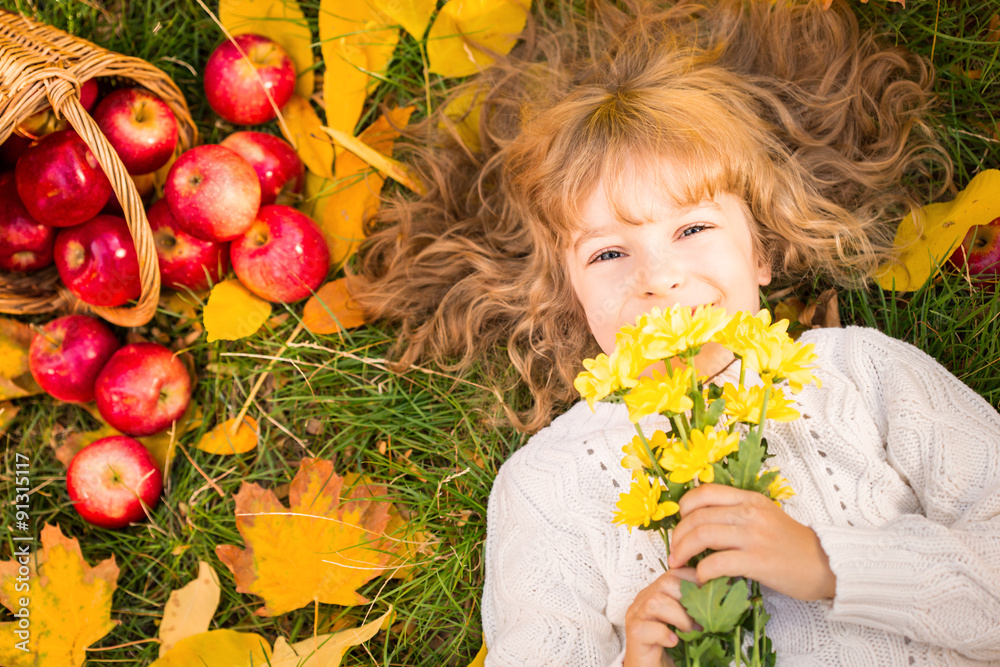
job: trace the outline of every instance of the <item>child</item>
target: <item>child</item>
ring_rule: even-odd
[[[923,60],[860,35],[847,6],[734,1],[700,5],[597,7],[587,26],[541,26],[520,54],[486,73],[482,155],[439,143],[414,156],[432,190],[423,200],[388,207],[363,261],[368,290],[358,296],[374,316],[403,321],[401,362],[459,357],[455,367],[488,362],[499,348],[535,397],[533,408],[508,417],[527,431],[544,426],[557,404],[572,397],[572,383],[584,357],[612,351],[616,329],[654,306],[714,304],[730,311],[759,309],[759,286],[818,274],[845,286],[858,285],[891,251],[892,225],[916,198],[902,183],[950,179],[950,163],[927,129],[930,75]],[[615,502],[631,481],[620,451],[635,433],[624,405],[579,403],[538,433],[502,466],[489,500],[483,620],[489,665],[654,665],[692,622],[678,602],[681,579],[703,582],[717,576],[750,576],[761,583],[779,665],[1000,664],[1000,418],[991,406],[920,350],[873,330],[850,327],[807,332],[801,339],[816,346],[821,384],[795,396],[802,420],[768,426],[769,452],[797,494],[780,509],[762,495],[707,483],[684,497],[668,560],[658,535],[611,524]],[[738,368],[722,350],[707,345],[695,363],[719,385],[737,380]],[[717,551],[693,569],[687,560],[708,547]],[[663,425],[651,417],[645,432]]]

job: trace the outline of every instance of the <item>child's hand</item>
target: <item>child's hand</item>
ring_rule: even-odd
[[[677,568],[666,572],[639,593],[628,609],[625,618],[626,648],[624,667],[658,667],[675,664],[663,653],[663,647],[671,647],[677,644],[678,639],[668,626],[672,626],[684,631],[693,631],[697,626],[679,602],[681,595],[680,584],[682,579],[695,582],[695,568]]]
[[[795,521],[763,494],[716,484],[704,484],[686,493],[679,501],[681,520],[674,529],[668,564],[670,568],[682,567],[692,557],[706,549],[717,551],[699,562],[696,569],[699,585],[719,576],[745,576],[790,597],[802,600],[833,598],[837,581],[817,535],[812,529]]]

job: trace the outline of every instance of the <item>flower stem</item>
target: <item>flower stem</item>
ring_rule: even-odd
[[[752,657],[752,667],[760,667],[761,663],[760,656],[761,629],[760,618],[760,610],[762,606],[762,600],[758,583],[755,580],[752,585],[753,595],[752,599],[753,608],[754,630],[754,641]]]

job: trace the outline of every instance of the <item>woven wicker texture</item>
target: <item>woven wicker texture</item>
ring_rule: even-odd
[[[27,274],[0,274],[0,313],[31,314],[68,310],[90,311],[120,326],[139,326],[149,321],[155,312],[160,292],[160,277],[153,239],[141,200],[133,182],[118,156],[80,102],[80,83],[95,77],[119,77],[128,79],[158,95],[172,110],[178,121],[180,150],[196,145],[197,130],[181,92],[166,74],[143,60],[111,52],[85,40],[17,14],[0,10],[0,143],[6,140],[20,123],[35,113],[51,107],[59,117],[65,118],[90,148],[108,177],[121,204],[136,248],[140,270],[141,294],[135,306],[100,307],[82,303],[60,284],[54,268]]]

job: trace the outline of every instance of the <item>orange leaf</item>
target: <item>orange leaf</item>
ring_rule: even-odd
[[[281,112],[290,133],[286,133],[283,124],[282,131],[286,138],[295,148],[297,153],[307,168],[315,174],[327,178],[333,178],[331,166],[333,162],[334,148],[323,136],[321,121],[308,100],[294,94]],[[327,79],[326,85],[333,87],[333,83]]]
[[[368,164],[352,153],[345,151],[338,156],[335,167],[336,181],[329,181],[324,184],[327,190],[320,203],[314,206],[314,215],[328,244],[332,263],[340,264],[354,253],[364,237],[364,222],[376,214],[380,205],[380,193],[385,180],[379,173],[371,171]],[[391,156],[394,141],[400,134],[392,125],[405,126],[414,108],[408,107],[394,109],[381,116],[357,137],[372,149]]]
[[[369,2],[344,2],[340,0],[321,0],[318,19],[321,51],[326,70],[324,76],[324,96],[326,107],[326,125],[352,135],[363,110],[365,100],[369,93],[372,75],[380,76],[388,65],[399,39],[399,30],[391,26],[393,21]]]
[[[962,242],[971,227],[988,224],[994,219],[1000,217],[1000,170],[988,169],[977,174],[951,202],[929,204],[918,212],[907,215],[897,229],[894,245],[898,252],[897,261],[880,266],[874,278],[883,289],[908,292],[917,290],[927,282]]]
[[[330,334],[360,326],[365,323],[362,311],[353,305],[350,301],[348,286],[349,276],[324,284],[306,303],[303,313],[303,323],[306,328],[313,333],[322,334]]]
[[[379,9],[391,19],[399,24],[416,40],[422,40],[431,16],[436,8],[436,0],[373,0]]]
[[[246,416],[235,433],[232,432],[232,427],[235,423],[235,419],[230,419],[218,425],[202,436],[196,446],[199,450],[214,454],[228,455],[235,454],[241,454],[257,448],[259,430],[257,422],[253,418]]]
[[[472,75],[490,66],[494,61],[493,53],[504,55],[510,52],[524,28],[531,5],[531,0],[450,0],[440,10],[428,34],[427,43],[427,53],[430,71],[446,77],[459,77]]]
[[[255,633],[247,633],[224,629],[219,629],[192,635],[180,640],[160,658],[149,665],[149,667],[259,667],[270,664],[271,648],[266,639]]]
[[[359,138],[330,127],[322,127],[323,131],[330,135],[335,142],[353,153],[385,176],[392,178],[412,191],[422,195],[426,193],[426,188],[407,166],[375,150]]]
[[[0,663],[6,667],[81,667],[86,660],[85,649],[109,633],[118,624],[110,618],[112,598],[119,572],[113,556],[92,567],[83,559],[78,540],[65,537],[58,527],[45,524],[41,531],[41,550],[26,542],[12,542],[14,560],[0,562],[0,603],[18,617],[26,618],[27,630],[17,621],[0,623]],[[21,567],[28,567],[29,573],[26,578],[18,573]],[[27,589],[20,582],[31,582]],[[27,653],[19,647],[29,648]]]
[[[219,545],[216,554],[234,574],[238,591],[263,597],[264,606],[255,612],[262,616],[274,616],[317,602],[353,606],[367,602],[355,589],[383,573],[392,557],[383,534],[389,521],[392,504],[382,499],[386,493],[384,487],[362,483],[356,484],[342,495],[345,480],[334,472],[332,462],[305,458],[291,484],[289,495],[290,507],[286,509],[272,492],[252,483],[244,483],[236,496],[236,525],[246,544],[245,550],[233,545]]]

